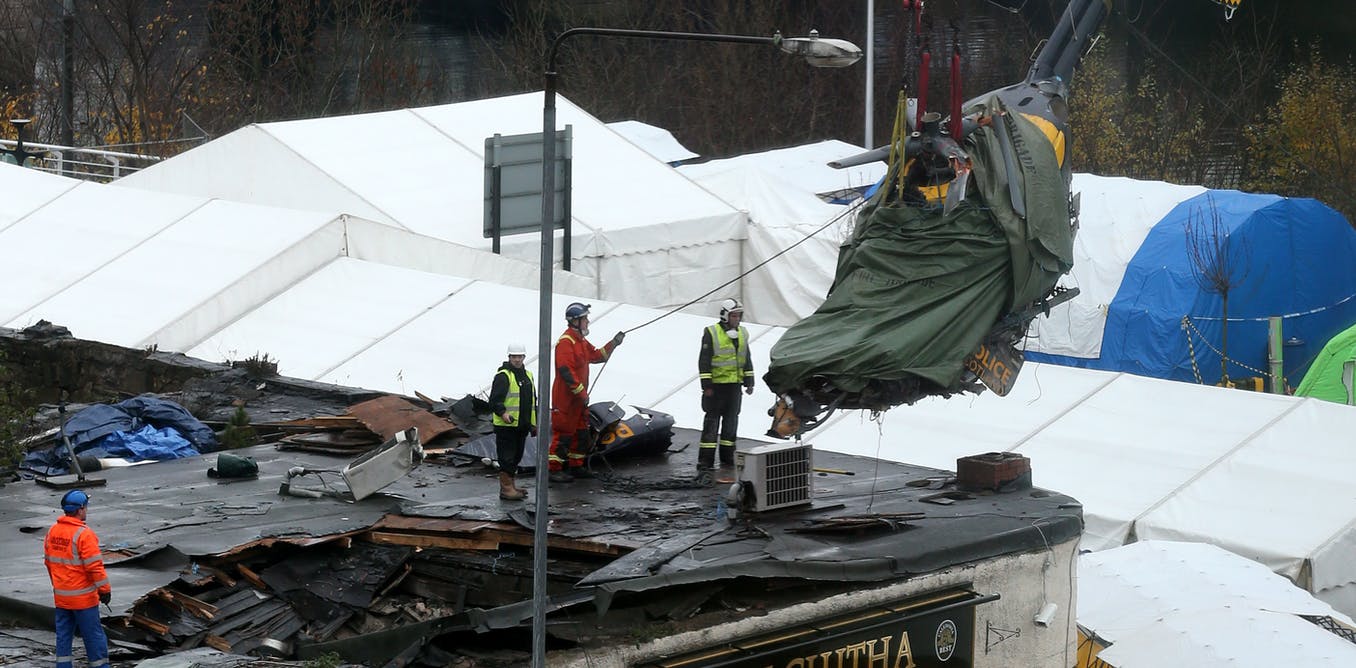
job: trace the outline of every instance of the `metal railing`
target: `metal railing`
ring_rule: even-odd
[[[97,148],[76,147],[23,141],[24,149],[36,152],[46,151],[46,156],[30,158],[26,165],[32,168],[69,177],[103,182],[112,181],[163,160],[162,156],[117,151]],[[17,141],[0,139],[0,147],[15,148]],[[0,156],[0,160],[13,164],[13,160],[8,156]]]

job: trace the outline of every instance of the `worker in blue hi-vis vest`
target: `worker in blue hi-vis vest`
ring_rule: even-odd
[[[743,307],[737,299],[729,298],[721,302],[720,321],[703,329],[698,362],[699,376],[702,388],[702,406],[704,417],[697,464],[699,470],[714,469],[717,452],[722,466],[733,466],[739,414],[742,405],[741,386],[745,393],[752,394],[755,380],[751,357],[748,350],[749,338],[747,331],[741,324]]]

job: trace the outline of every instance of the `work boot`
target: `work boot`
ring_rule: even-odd
[[[570,468],[570,474],[576,479],[591,479],[596,476],[585,466]]]
[[[513,474],[506,472],[499,472],[499,481],[500,485],[499,496],[502,500],[523,500],[526,496],[525,492],[515,487],[514,484]]]
[[[570,473],[564,470],[558,470],[556,471],[550,471],[548,478],[550,483],[569,483],[574,481],[574,476]]]
[[[716,448],[708,447],[700,447],[697,464],[698,470],[713,470],[716,453]]]
[[[722,466],[727,467],[733,466],[735,462],[735,446],[732,444],[728,445],[722,444],[719,447],[719,459]]]

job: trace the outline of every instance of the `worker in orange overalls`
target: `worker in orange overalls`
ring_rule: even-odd
[[[85,523],[89,498],[82,490],[71,490],[62,497],[61,506],[65,514],[51,527],[44,541],[45,561],[54,591],[57,668],[73,668],[73,636],[78,632],[84,642],[88,667],[93,668],[109,666],[107,640],[98,612],[99,603],[107,604],[111,599],[111,588],[103,563],[98,537]]]
[[[590,305],[575,302],[569,305],[564,313],[568,327],[558,339],[555,348],[555,377],[552,384],[551,435],[548,464],[550,481],[558,483],[569,482],[576,478],[593,477],[585,466],[589,441],[588,402],[589,364],[604,363],[624,338],[624,332],[619,332],[599,350],[587,340]]]

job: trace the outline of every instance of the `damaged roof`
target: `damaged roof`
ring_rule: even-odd
[[[319,478],[342,489],[338,470],[352,459],[267,445],[232,451],[258,461],[259,477],[226,481],[206,476],[216,454],[96,472],[108,484],[92,489],[89,522],[100,536],[114,589],[113,610],[163,637],[184,638],[207,631],[224,606],[249,606],[249,615],[206,634],[206,645],[239,652],[270,648],[280,632],[292,635],[304,625],[342,624],[338,610],[363,609],[406,576],[405,589],[422,590],[448,605],[405,632],[457,629],[480,631],[524,625],[531,619],[530,590],[496,593],[500,598],[467,600],[465,587],[420,574],[439,570],[434,553],[443,550],[479,553],[497,562],[507,550],[530,550],[533,503],[500,501],[491,471],[479,464],[452,466],[452,461],[433,458],[373,496],[355,502],[279,495],[279,487],[292,467],[326,472]],[[589,602],[605,611],[616,595],[745,578],[787,578],[826,583],[889,581],[1004,554],[1033,550],[1075,537],[1081,532],[1081,507],[1070,497],[1041,490],[971,494],[958,491],[950,472],[828,452],[814,452],[814,503],[803,507],[732,516],[725,497],[729,484],[712,484],[694,477],[698,433],[676,428],[672,447],[664,455],[597,465],[599,478],[550,488],[552,553],[583,556],[582,562],[553,566],[552,579],[574,585],[554,588],[552,600],[557,607]],[[57,516],[60,492],[25,481],[0,487],[0,558],[7,564],[0,604],[48,621],[51,589],[41,558],[41,538]],[[206,564],[270,547],[363,546],[360,574],[326,579],[316,573],[350,572],[321,551],[310,566],[291,557],[260,573],[240,562],[232,572],[223,572],[200,597],[165,588],[176,581],[199,584],[215,570]],[[160,598],[207,621],[155,620],[145,605]],[[322,603],[289,597],[301,579]],[[238,634],[253,624],[261,627],[251,639]],[[536,493],[528,478],[519,484]],[[465,560],[447,568],[466,569]]]

